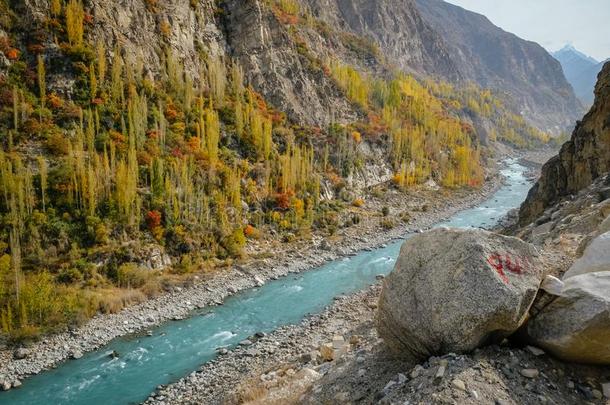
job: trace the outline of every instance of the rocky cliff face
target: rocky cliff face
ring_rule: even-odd
[[[102,0],[91,0],[88,5],[93,22],[91,37],[105,44],[110,58],[114,47],[119,45],[126,64],[143,67],[144,74],[160,75],[168,51],[182,63],[188,73],[197,78],[205,69],[199,54],[213,55],[224,60],[236,59],[243,68],[247,81],[273,105],[287,113],[293,121],[309,125],[326,126],[334,119],[341,121],[343,117],[355,117],[356,113],[334,83],[320,70],[310,69],[307,58],[298,52],[297,45],[288,33],[287,27],[279,22],[267,3],[259,0],[236,1],[230,0],[223,3],[221,13],[216,2],[209,0],[175,0],[171,2],[150,2],[143,0],[127,0],[109,3]],[[22,13],[29,16],[30,21],[43,21],[47,18],[49,6],[47,0],[27,0],[19,7]],[[65,92],[69,92],[70,85],[65,83]],[[49,48],[57,46],[49,42]]]
[[[250,84],[275,106],[279,106],[297,122],[320,126],[326,126],[334,119],[341,121],[344,116],[356,117],[355,113],[343,94],[327,75],[320,69],[312,69],[306,56],[297,51],[297,45],[284,27],[261,1],[230,0],[226,3],[225,32],[228,45],[228,53],[240,63]]]
[[[529,120],[541,129],[557,133],[571,126],[583,114],[583,109],[563,74],[560,64],[538,44],[523,40],[494,26],[486,17],[447,3],[441,0],[417,0],[417,6],[425,22],[431,26],[443,39],[448,52],[461,77],[475,82],[482,86],[498,90],[511,96],[514,104]]]
[[[225,59],[237,59],[244,68],[249,83],[277,108],[287,112],[293,120],[307,124],[324,127],[332,121],[348,121],[359,115],[322,70],[313,68],[309,52],[319,58],[345,56],[345,42],[338,37],[353,35],[379,49],[380,55],[355,55],[350,64],[381,72],[396,68],[423,77],[439,77],[455,83],[463,83],[468,80],[510,95],[515,112],[520,112],[539,128],[556,132],[570,125],[581,113],[579,104],[563,76],[560,65],[538,45],[524,41],[493,26],[486,18],[438,0],[382,0],[373,2],[361,0],[305,0],[301,6],[333,30],[327,37],[315,29],[300,29],[296,39],[290,25],[280,22],[268,3],[260,0],[227,0],[218,4],[211,0],[176,0],[169,2],[134,0],[112,2],[89,0],[88,6],[93,18],[93,37],[105,43],[110,54],[116,43],[121,45],[124,59],[135,66],[140,62],[145,71],[153,75],[159,72],[167,48],[184,63],[188,72],[196,75],[201,70],[199,54],[217,55]],[[26,0],[19,6],[21,15],[28,15],[32,21],[43,21],[48,14],[48,0]],[[299,41],[306,44],[309,50],[304,53]]]
[[[607,63],[599,75],[595,93],[596,97],[592,108],[582,121],[578,123],[570,141],[563,145],[559,155],[549,161],[543,168],[541,177],[537,184],[532,188],[527,199],[520,209],[520,224],[524,226],[532,222],[542,214],[545,209],[562,199],[571,195],[588,186],[596,179],[610,171],[610,63]]]
[[[455,80],[460,79],[460,74],[445,45],[443,38],[424,21],[418,10],[414,1],[388,0],[373,1],[359,0],[307,0],[308,5],[314,15],[334,27],[371,39],[376,43],[387,58],[389,63],[404,71],[426,76],[432,75]]]

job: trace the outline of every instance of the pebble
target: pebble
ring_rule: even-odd
[[[397,380],[398,384],[402,385],[403,384],[407,381],[407,378],[403,373],[399,373],[397,377]]]
[[[453,387],[454,387],[462,391],[466,391],[466,386],[464,382],[462,380],[458,379],[454,379],[452,382]]]
[[[596,389],[595,388],[592,392],[594,398],[601,400],[603,397],[603,393],[600,391]]]
[[[424,369],[421,365],[416,365],[414,369],[411,371],[410,375],[411,379],[414,379],[418,377]]]
[[[530,378],[530,379],[537,378],[539,375],[539,371],[535,369],[522,369],[520,373],[523,377]]]
[[[390,389],[396,385],[397,385],[397,382],[393,380],[390,380],[386,385],[383,390],[384,392],[388,392]]]
[[[527,346],[526,349],[535,356],[541,356],[545,354],[545,352],[541,349],[538,348],[534,346]]]
[[[447,360],[441,360],[440,362],[440,366],[439,366],[435,375],[435,380],[437,383],[444,378],[444,376],[446,372],[446,368],[448,363]]]
[[[602,385],[602,389],[603,393],[606,398],[610,399],[610,382],[608,382],[603,384]]]

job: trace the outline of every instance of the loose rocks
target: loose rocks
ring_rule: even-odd
[[[610,297],[610,272],[599,272],[575,276],[567,279],[561,294],[540,313],[527,324],[527,332],[531,340],[539,346],[562,359],[573,362],[606,365],[610,364]]]

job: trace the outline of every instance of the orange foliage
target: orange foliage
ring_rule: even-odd
[[[244,234],[247,238],[252,239],[258,239],[260,236],[260,231],[250,224],[246,226],[244,230]]]
[[[174,104],[170,102],[166,105],[165,112],[165,116],[168,121],[173,122],[177,120],[180,115],[179,111],[176,108]]]
[[[146,215],[146,223],[148,227],[151,231],[161,225],[162,215],[159,211],[155,210],[151,210],[153,211],[149,211]]]
[[[201,139],[198,137],[191,137],[188,141],[188,146],[190,151],[195,152],[201,149]]]
[[[282,209],[280,210],[285,210],[289,209],[291,205],[291,201],[295,193],[291,190],[285,191],[287,192],[277,194],[275,198],[277,208]]]
[[[6,53],[6,57],[10,60],[14,61],[18,59],[20,54],[19,50],[18,50],[14,48],[9,48]]]
[[[357,198],[359,199],[355,199],[352,204],[355,207],[360,208],[364,206],[365,205],[365,201],[361,198]]]
[[[171,28],[170,24],[166,21],[162,21],[159,25],[159,29],[162,35],[167,38],[168,37],[171,35]]]
[[[46,100],[47,100],[49,106],[53,109],[58,109],[62,107],[63,105],[63,101],[57,94],[53,93],[52,93],[47,96]]]

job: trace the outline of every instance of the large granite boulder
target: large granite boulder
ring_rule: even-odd
[[[526,331],[532,342],[559,358],[568,361],[581,363],[610,365],[610,271],[581,274],[565,279],[563,288],[559,296],[527,323]]]
[[[479,230],[438,229],[409,239],[403,246],[394,270],[385,280],[379,304],[377,324],[378,332],[392,350],[403,357],[418,359],[450,352],[468,352],[488,342],[508,336],[517,330],[524,322],[538,290],[542,278],[539,254],[533,246],[519,239]]]

